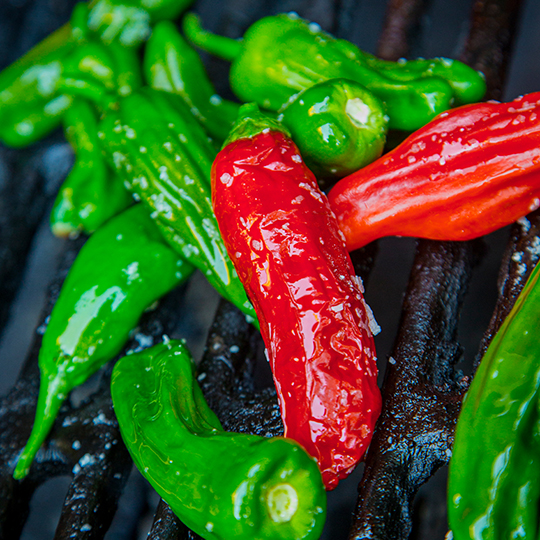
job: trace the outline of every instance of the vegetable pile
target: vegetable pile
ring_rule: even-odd
[[[199,270],[219,293],[237,307],[262,334],[276,386],[285,437],[265,438],[225,432],[204,400],[197,381],[197,369],[183,343],[175,340],[119,360],[114,369],[112,396],[123,438],[137,467],[183,522],[203,538],[319,538],[325,519],[325,490],[331,490],[362,461],[381,410],[373,334],[379,331],[348,253],[388,234],[445,240],[473,239],[516,221],[540,206],[540,93],[523,96],[510,103],[480,102],[486,90],[483,75],[460,62],[443,58],[384,62],[291,13],[265,17],[250,27],[241,41],[205,32],[195,14],[182,15],[182,33],[172,21],[187,9],[189,2],[162,0],[152,3],[101,0],[76,5],[70,22],[0,74],[0,141],[17,149],[34,143],[61,125],[76,154],[75,164],[59,191],[51,216],[51,229],[57,236],[89,236],[64,284],[46,329],[39,357],[41,385],[33,431],[13,470],[14,478],[24,480],[67,395],[120,352],[144,311]],[[456,539],[537,536],[536,440],[537,378],[535,363],[536,271],[486,354],[460,417],[450,475],[449,512]],[[230,84],[240,103],[218,97],[194,46],[231,61]],[[385,148],[389,129],[409,134],[395,149]],[[475,493],[462,484],[473,470],[479,479]],[[497,507],[510,498],[513,506],[506,518]]]

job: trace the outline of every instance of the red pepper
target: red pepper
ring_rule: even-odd
[[[396,148],[366,167],[340,180],[329,193],[329,200],[344,234],[350,251],[384,236],[412,236],[440,240],[467,240],[487,234],[518,219],[540,206],[540,92],[521,97],[510,103],[489,102],[463,106],[443,113],[419,130],[415,132]]]
[[[214,210],[229,254],[257,312],[280,403],[286,436],[296,440],[318,461],[326,488],[333,489],[360,461],[369,443],[381,406],[374,343],[370,326],[370,311],[363,298],[361,281],[356,277],[341,234],[326,197],[319,189],[314,176],[304,164],[297,147],[279,125],[258,112],[257,106],[247,105],[242,108],[241,118],[212,167],[212,194]]]

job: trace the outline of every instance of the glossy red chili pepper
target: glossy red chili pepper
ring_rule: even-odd
[[[329,193],[329,201],[347,241],[348,250],[353,250],[383,236],[413,236],[441,240],[467,240],[486,234],[515,221],[540,206],[540,92],[521,97],[509,103],[489,102],[463,106],[443,113],[407,138],[403,143],[376,161],[339,181]]]
[[[256,106],[246,105],[224,148],[214,162],[212,172],[212,193],[214,209],[229,254],[257,312],[279,398],[286,436],[295,439],[318,461],[326,488],[331,489],[355,467],[365,452],[381,407],[374,343],[370,326],[371,312],[363,299],[361,282],[356,277],[339,228],[325,196],[318,188],[315,177],[305,165],[296,146],[279,125],[258,112]]]

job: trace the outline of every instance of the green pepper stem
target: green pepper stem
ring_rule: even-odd
[[[38,450],[47,437],[49,433],[61,407],[65,400],[66,390],[64,382],[62,378],[57,376],[52,378],[42,376],[40,386],[39,395],[34,423],[30,436],[21,454],[14,470],[13,477],[18,480],[20,480],[27,476],[28,472]]]
[[[272,520],[276,523],[283,523],[291,521],[295,514],[299,506],[298,493],[290,483],[280,483],[270,489],[267,495],[267,509]]]
[[[265,112],[261,112],[257,104],[253,102],[240,106],[237,119],[225,142],[224,141],[223,147],[237,140],[254,137],[260,133],[268,131],[279,131],[290,137],[290,133],[288,129],[274,118]]]
[[[183,30],[188,40],[195,45],[205,51],[215,56],[231,62],[239,56],[243,48],[242,41],[215,34],[203,29],[198,16],[193,13],[187,13],[183,19]]]

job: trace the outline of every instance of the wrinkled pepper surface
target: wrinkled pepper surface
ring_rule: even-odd
[[[357,170],[372,162],[382,154],[386,140],[388,120],[383,103],[362,85],[346,79],[332,79],[317,84],[298,94],[283,107],[278,118],[288,129],[308,167],[319,180],[340,178]]]
[[[145,48],[143,69],[146,80],[150,86],[159,90],[176,93],[180,95],[211,137],[221,142],[226,138],[234,123],[238,114],[239,105],[231,101],[224,99],[217,95],[214,87],[207,74],[201,59],[197,53],[179,32],[174,24],[168,21],[162,21],[155,26]]]
[[[68,236],[73,237],[81,233],[91,234],[110,218],[119,213],[133,203],[133,198],[125,188],[122,182],[115,179],[112,171],[105,162],[98,139],[98,121],[96,113],[91,104],[77,98],[63,115],[64,132],[75,152],[76,158],[73,168],[63,183],[56,198],[51,215],[51,227],[54,234],[60,237]]]
[[[318,187],[314,176],[304,164],[297,147],[279,124],[260,113],[254,103],[242,107],[239,120],[224,148],[218,155],[212,168],[212,192],[214,208],[227,248],[257,312],[280,403],[286,436],[298,441],[318,462],[327,489],[331,489],[354,469],[369,444],[381,405],[370,311],[363,298],[361,282],[356,277],[340,231],[325,196]]]
[[[110,111],[100,125],[100,136],[107,159],[124,181],[128,189],[148,207],[158,227],[170,245],[188,261],[199,269],[220,294],[236,305],[256,322],[256,316],[227,252],[212,209],[210,186],[210,168],[216,152],[203,129],[179,96],[148,88],[144,88],[120,101],[118,111]]]
[[[329,193],[329,201],[347,241],[348,250],[353,250],[383,236],[410,236],[441,240],[467,240],[484,235],[515,221],[540,206],[540,93],[532,93],[508,103],[490,102],[468,105],[443,113],[423,128],[412,134],[400,145],[368,166],[338,181]]]
[[[225,432],[204,399],[195,377],[195,366],[188,351],[180,341],[170,341],[119,360],[114,368],[111,387],[114,407],[123,438],[138,469],[184,523],[199,535],[208,540],[244,539],[249,540],[318,540],[325,518],[326,496],[317,465],[297,443],[287,439]]]
[[[336,78],[350,79],[365,86],[385,103],[391,129],[415,130],[454,105],[478,101],[483,97],[486,88],[484,77],[478,72],[460,62],[443,58],[394,62],[385,62],[363,52],[350,42],[338,39],[322,31],[317,24],[307,22],[294,14],[281,14],[260,19],[247,30],[242,40],[227,39],[202,30],[196,16],[192,13],[185,15],[183,27],[187,38],[202,49],[232,62],[230,73],[231,88],[243,102],[256,102],[263,108],[276,111],[295,94],[325,80]]]
[[[540,365],[538,352],[540,347],[540,265],[536,265],[510,313],[493,339],[482,360],[465,398],[458,421],[449,472],[448,495],[448,514],[454,540],[497,540],[539,538],[540,472]]]
[[[144,311],[166,293],[188,278],[195,269],[180,258],[165,242],[143,205],[135,205],[109,221],[89,238],[77,257],[62,287],[60,295],[54,307],[44,335],[39,355],[41,383],[33,430],[15,468],[14,477],[20,479],[26,476],[37,451],[46,438],[61,406],[73,388],[83,383],[104,364],[118,354]]]

